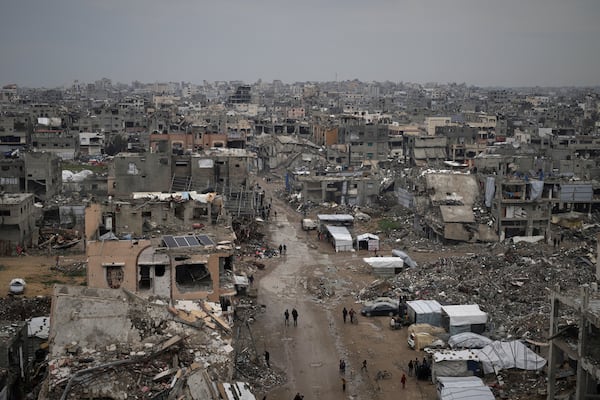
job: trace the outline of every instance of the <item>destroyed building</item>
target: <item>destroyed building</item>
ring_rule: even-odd
[[[17,246],[25,248],[30,248],[35,243],[37,243],[38,234],[35,228],[35,217],[34,196],[31,194],[18,194],[0,193],[0,253],[6,255],[11,255]]]
[[[579,293],[561,291],[560,286],[555,287],[550,296],[551,306],[549,339],[548,396],[549,400],[564,398],[565,393],[570,394],[575,400],[581,400],[598,397],[600,384],[600,298],[598,294],[597,283],[593,282],[591,286],[585,285],[581,287]],[[575,376],[575,381],[568,378]]]
[[[28,381],[31,357],[27,334],[27,323],[23,321],[16,322],[0,321],[0,398],[5,399],[22,398],[23,394],[23,385]]]
[[[49,374],[37,398],[50,400],[59,399],[104,398],[116,399],[181,398],[197,400],[203,399],[218,400],[221,388],[230,381],[233,373],[231,334],[228,322],[222,317],[220,310],[211,303],[188,303],[171,307],[164,304],[151,303],[123,289],[114,290],[58,285],[54,288],[49,339]]]
[[[62,184],[60,158],[55,154],[47,152],[19,152],[16,157],[0,159],[0,190],[11,193],[33,193],[36,201],[45,201],[51,199],[61,192]]]

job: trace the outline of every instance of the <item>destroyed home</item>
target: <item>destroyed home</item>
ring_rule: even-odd
[[[560,285],[555,286],[550,295],[551,308],[549,336],[548,395],[549,400],[558,399],[568,395],[577,400],[586,399],[598,394],[597,390],[600,384],[600,299],[596,281],[589,285],[583,285],[578,292],[561,290]]]
[[[218,306],[211,303],[186,303],[172,307],[165,304],[151,303],[123,289],[114,290],[58,285],[54,289],[49,340],[49,372],[46,383],[42,388],[39,398],[50,399],[109,398],[113,399],[158,398],[218,399],[220,387],[229,382],[233,374],[232,344],[230,327]]]
[[[79,154],[79,146],[80,142],[78,132],[70,130],[67,122],[59,117],[39,117],[34,127],[31,139],[31,147],[40,151],[44,151],[56,154],[61,158],[67,160],[75,159]]]
[[[7,255],[11,255],[18,245],[23,248],[30,248],[37,242],[38,234],[37,230],[35,226],[36,214],[34,204],[34,196],[31,194],[12,194],[11,193],[0,193],[0,253]]]
[[[3,191],[11,193],[33,193],[36,201],[45,201],[51,199],[60,193],[62,186],[60,158],[55,154],[47,152],[18,152],[15,156],[7,158],[0,159],[0,185]]]
[[[25,392],[24,387],[28,383],[31,363],[32,359],[31,349],[28,342],[27,329],[27,323],[23,321],[18,322],[0,321],[0,397],[5,399],[22,398]]]

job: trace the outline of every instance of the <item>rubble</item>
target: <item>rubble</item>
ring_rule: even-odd
[[[23,321],[33,317],[46,316],[50,314],[50,308],[51,302],[50,298],[45,296],[29,297],[22,297],[8,296],[0,299],[0,320],[7,321]]]
[[[504,247],[498,246],[489,246],[489,252],[467,255],[462,257],[443,257],[434,262],[427,263],[420,267],[406,270],[387,281],[375,281],[370,287],[363,289],[358,298],[363,300],[384,295],[391,295],[395,297],[402,295],[413,298],[438,300],[441,304],[479,304],[483,310],[490,315],[490,335],[494,337],[509,338],[528,338],[534,340],[545,341],[549,322],[550,305],[548,299],[548,288],[559,281],[566,290],[594,280],[594,270],[587,255],[593,252],[593,247],[586,244],[553,253],[546,248],[534,244],[520,243]]]

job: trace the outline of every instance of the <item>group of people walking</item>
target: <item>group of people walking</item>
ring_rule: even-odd
[[[293,308],[291,313],[294,325],[295,326],[297,326],[298,315],[299,315],[297,310],[294,308]],[[286,326],[289,326],[289,321],[290,313],[287,308],[284,313],[284,321]]]
[[[350,323],[355,323],[356,321],[356,311],[352,308],[350,308],[349,312],[346,308],[345,306],[342,311],[343,321],[345,324],[346,322],[348,317],[350,317]]]
[[[279,254],[282,255],[287,254],[287,248],[286,244],[280,244],[279,247]]]

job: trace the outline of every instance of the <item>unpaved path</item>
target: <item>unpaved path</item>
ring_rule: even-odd
[[[361,258],[369,255],[365,252],[335,253],[328,243],[318,241],[314,232],[308,234],[300,229],[300,215],[292,210],[280,199],[273,195],[273,206],[278,216],[267,225],[273,248],[285,243],[288,249],[287,254],[267,262],[267,270],[257,273],[258,302],[266,307],[266,312],[259,316],[253,327],[259,353],[269,350],[272,367],[286,371],[288,382],[266,394],[268,399],[292,399],[297,392],[303,394],[305,400],[318,399],[376,399],[380,400],[403,399],[436,399],[432,383],[417,381],[409,376],[405,390],[401,386],[400,379],[410,359],[423,358],[423,354],[409,349],[406,342],[406,330],[390,330],[388,317],[358,318],[358,324],[343,324],[341,309],[345,306],[359,312],[361,305],[355,303],[354,299],[359,290],[375,279],[365,267]],[[299,311],[298,327],[284,325],[284,310],[295,308]],[[344,377],[347,382],[346,392],[342,392],[342,382],[338,367],[340,358],[348,363]],[[377,371],[386,369],[392,373],[392,378],[377,382],[373,379]],[[367,371],[361,371],[361,363],[366,358],[368,365]],[[259,183],[271,194],[274,186]],[[426,253],[423,258],[436,259],[436,254]],[[321,297],[324,288],[329,294]]]

